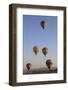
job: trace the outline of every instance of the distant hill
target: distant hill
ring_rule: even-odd
[[[52,73],[57,73],[57,69],[58,68],[54,67],[50,70],[49,70],[46,68],[42,68],[30,70],[28,71],[29,70],[25,70],[24,69],[23,74],[39,74]]]

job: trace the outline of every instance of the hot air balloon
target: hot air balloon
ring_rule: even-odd
[[[34,45],[33,50],[36,56],[38,54],[39,50],[39,49],[36,45],[35,47]]]
[[[42,50],[42,53],[46,56],[48,52],[48,48],[44,47]]]
[[[49,70],[50,70],[53,63],[52,63],[51,59],[48,59],[46,62],[46,64]]]
[[[47,21],[42,20],[40,23],[40,24],[43,29],[47,27],[48,24]]]
[[[31,63],[27,63],[26,66],[26,67],[28,70],[29,71],[31,67],[32,64]]]

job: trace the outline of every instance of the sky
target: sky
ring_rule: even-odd
[[[33,15],[35,16],[31,15],[33,16],[29,15],[24,15],[23,18],[23,23],[24,21],[23,28],[24,31],[23,32],[24,41],[23,39],[24,47],[24,62],[23,60],[24,64],[24,69],[26,69],[26,65],[27,63],[31,63],[32,65],[32,69],[40,68],[42,67],[46,67],[46,64],[45,63],[47,59],[52,59],[53,62],[55,67],[57,67],[57,16],[37,16]],[[46,28],[44,30],[41,26],[40,23],[42,20],[47,21],[48,24]],[[46,57],[43,55],[42,50],[43,47],[47,47],[48,49],[48,53]],[[33,47],[36,46],[39,48],[39,52],[38,55],[35,55],[33,51]]]

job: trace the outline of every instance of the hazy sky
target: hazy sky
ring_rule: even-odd
[[[45,67],[46,65],[45,66],[45,62],[49,57],[49,59],[51,58],[53,60],[54,64],[55,67],[57,64],[57,60],[56,62],[57,58],[57,16],[30,16],[24,15],[23,17],[24,21],[23,19],[24,25],[24,29],[23,27],[24,33],[23,32],[24,36],[24,69],[26,69],[26,63],[32,63],[32,68],[36,68]],[[48,24],[47,28],[43,30],[40,24],[41,19],[42,20],[46,20],[48,23]],[[38,46],[40,50],[37,56],[34,54],[33,49],[34,46]],[[48,53],[46,57],[43,55],[42,50],[43,47],[47,47],[48,49]]]

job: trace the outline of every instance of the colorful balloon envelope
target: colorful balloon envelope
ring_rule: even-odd
[[[53,64],[51,59],[48,59],[46,62],[46,64],[49,70],[51,69],[51,65]]]
[[[38,54],[39,50],[39,49],[36,45],[35,47],[34,45],[33,50],[36,56]]]
[[[44,47],[42,50],[42,53],[46,56],[48,53],[48,48]]]
[[[29,71],[31,67],[32,64],[31,63],[27,63],[26,66],[26,67],[28,70]]]
[[[48,22],[44,20],[43,19],[40,23],[40,24],[43,29],[47,28]]]

